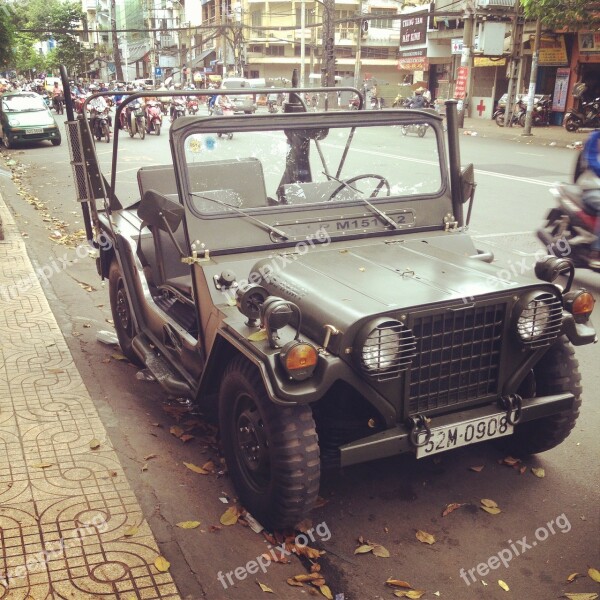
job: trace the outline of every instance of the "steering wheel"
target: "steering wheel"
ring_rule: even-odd
[[[366,179],[371,178],[379,180],[379,182],[369,197],[374,198],[378,196],[380,190],[385,186],[387,196],[391,196],[390,184],[386,178],[377,174],[365,174],[352,177],[346,180],[332,192],[328,200],[330,201],[334,199],[336,195],[340,193],[344,189],[351,184],[362,179]]]

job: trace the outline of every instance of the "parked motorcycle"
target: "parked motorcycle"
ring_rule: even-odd
[[[146,113],[146,121],[147,127],[146,131],[148,134],[153,133],[158,136],[160,135],[163,117],[161,103],[155,100],[151,100],[146,103],[145,111]]]
[[[522,99],[518,99],[515,103],[512,118],[512,125],[517,125],[524,126],[524,119],[521,124],[522,117],[526,114],[527,107],[525,103]],[[503,127],[505,126],[505,114],[506,110],[504,106],[497,108],[492,117],[495,121],[498,126]]]
[[[186,106],[188,114],[191,115],[195,115],[197,114],[199,110],[199,106],[198,101],[196,98],[190,98],[187,102]]]
[[[185,100],[180,97],[175,97],[171,105],[171,121],[173,122],[180,117],[185,116],[186,110]]]
[[[550,96],[546,96],[538,100],[534,100],[534,103],[532,115],[532,126],[550,126],[552,99]],[[519,115],[519,125],[523,127],[525,126],[527,112],[526,110]]]
[[[600,98],[597,98],[592,101],[582,102],[581,105],[580,111],[575,111],[567,112],[564,119],[563,124],[567,131],[571,132],[575,132],[580,128],[584,127],[589,128],[596,128],[600,127]]]
[[[92,119],[93,127],[92,134],[96,139],[97,141],[101,141],[103,137],[107,143],[110,143],[110,118],[109,113],[110,109],[107,107],[104,111],[98,112],[92,111]]]
[[[126,110],[127,113],[126,118],[128,124],[129,134],[132,139],[137,132],[142,140],[145,138],[146,130],[146,118],[143,103],[138,99],[127,105]]]
[[[428,128],[428,124],[420,123],[413,123],[406,125],[401,125],[401,132],[404,137],[409,133],[416,133],[419,137],[423,137],[426,133]]]

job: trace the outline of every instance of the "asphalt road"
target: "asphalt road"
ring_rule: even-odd
[[[600,382],[598,345],[577,348],[583,379],[584,399],[582,412],[574,432],[560,447],[526,461],[526,473],[500,463],[504,456],[492,445],[480,444],[421,460],[404,456],[353,467],[324,475],[321,492],[325,504],[313,512],[315,547],[325,550],[320,562],[326,580],[338,600],[393,598],[393,589],[383,584],[389,577],[407,581],[414,587],[426,591],[423,599],[474,600],[486,599],[551,600],[567,592],[600,592],[600,585],[585,576],[567,584],[570,573],[586,574],[588,567],[600,568],[600,469],[599,464]],[[167,400],[157,384],[137,379],[135,366],[117,359],[116,349],[96,341],[97,331],[111,329],[107,286],[99,281],[92,259],[79,259],[72,250],[52,241],[53,230],[63,227],[72,232],[82,227],[79,207],[74,200],[67,144],[54,148],[43,144],[1,153],[0,188],[27,240],[33,264],[59,266],[45,284],[45,290],[79,368],[159,544],[183,597],[194,599],[256,599],[264,595],[255,581],[268,585],[278,598],[306,598],[306,588],[290,588],[285,579],[306,570],[297,557],[240,580],[226,575],[269,550],[263,537],[240,525],[211,530],[227,506],[218,498],[235,495],[227,476],[195,474],[183,466],[183,461],[201,465],[210,460],[220,465],[215,446],[205,442],[211,433],[188,415],[176,420],[179,404]],[[533,265],[532,255],[540,246],[533,234],[552,202],[548,189],[553,181],[569,179],[575,157],[574,151],[556,147],[523,147],[509,141],[467,136],[461,139],[462,163],[474,162],[478,184],[470,230],[482,250],[491,249],[505,265]],[[154,164],[168,160],[166,129],[160,138],[123,139],[119,176],[134,175],[139,163]],[[390,550],[390,558],[354,553],[359,535]],[[600,297],[600,275],[580,270],[575,281]],[[175,424],[191,427],[197,438],[185,444],[168,432]],[[496,500],[503,512],[492,516],[479,508],[481,498]],[[418,153],[419,137],[397,138],[405,151]],[[418,529],[434,535],[436,542],[430,546],[415,539]],[[201,520],[200,529],[182,530],[174,524],[186,520]],[[108,166],[112,146],[98,145],[100,160]],[[444,518],[442,512],[448,503],[466,504]],[[7,159],[17,160],[16,181],[11,181]],[[482,565],[496,554],[495,569],[486,573]],[[534,477],[530,468],[544,468],[545,478]],[[45,205],[25,202],[23,190]],[[134,199],[136,185],[121,188]],[[501,589],[498,579],[507,583],[511,591]],[[388,144],[398,132],[390,130]],[[225,586],[217,579],[223,571]],[[478,473],[469,468],[484,465]]]

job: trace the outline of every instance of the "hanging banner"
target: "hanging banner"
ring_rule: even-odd
[[[454,98],[459,99],[464,99],[466,94],[466,89],[469,67],[458,67],[456,83],[455,84],[455,89]]]
[[[570,68],[558,68],[556,72],[555,86],[553,96],[552,111],[564,112],[566,108],[567,96],[570,74]]]
[[[425,44],[426,42],[427,23],[429,12],[428,10],[411,13],[407,13],[407,15],[401,19],[400,34],[400,47]]]

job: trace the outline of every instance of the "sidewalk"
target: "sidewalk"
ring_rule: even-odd
[[[69,598],[74,600],[111,599],[126,600],[180,598],[170,574],[157,569],[154,562],[159,556],[157,544],[126,478],[94,405],[79,374],[27,254],[25,245],[3,200],[0,195],[0,220],[3,224],[4,240],[0,242],[0,597],[5,599],[55,600]]]
[[[565,147],[571,147],[577,142],[585,142],[591,130],[580,130],[575,133],[570,133],[563,127],[554,125],[546,127],[531,127],[532,136],[524,136],[524,128],[518,126],[514,126],[510,128],[504,127],[499,127],[492,119],[483,119],[466,117],[464,120],[464,127],[460,130],[465,136],[473,132],[482,137],[497,139],[510,140],[523,144]]]

